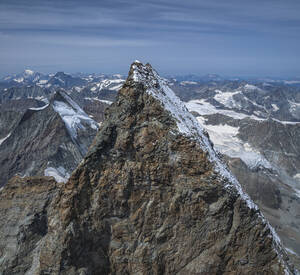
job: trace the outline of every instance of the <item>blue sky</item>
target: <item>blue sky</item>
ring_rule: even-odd
[[[216,73],[224,75],[249,76],[300,76],[300,0],[294,0],[197,0],[193,1],[163,0],[123,0],[102,0],[96,1],[60,0],[0,0],[0,76],[21,71],[27,68],[44,72],[64,71],[69,72],[84,72],[127,73],[130,63],[136,59],[150,63],[162,74],[184,74],[193,73],[197,74]]]

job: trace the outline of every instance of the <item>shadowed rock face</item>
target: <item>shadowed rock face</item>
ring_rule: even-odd
[[[35,254],[38,253],[37,245],[47,233],[48,229],[48,221],[47,214],[50,203],[58,190],[58,184],[52,178],[42,177],[20,178],[15,176],[0,192],[0,273],[5,275],[8,274],[25,274],[30,268],[34,264],[33,259]]]
[[[37,251],[32,260],[31,270],[33,274],[293,274],[293,269],[288,263],[286,255],[257,208],[251,206],[230,181],[217,172],[209,151],[203,145],[202,141],[182,134],[174,117],[159,100],[149,93],[149,86],[163,96],[165,92],[151,66],[133,63],[127,81],[119,93],[116,102],[107,110],[107,118],[98,134],[88,154],[66,184],[60,190],[47,211],[47,233],[37,245]],[[137,72],[142,74],[143,80],[136,77]],[[13,269],[6,269],[7,274]]]

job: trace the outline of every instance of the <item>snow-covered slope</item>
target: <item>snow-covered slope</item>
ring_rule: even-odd
[[[78,133],[81,130],[85,130],[87,126],[97,131],[99,127],[97,123],[92,119],[80,108],[78,104],[73,101],[68,95],[63,92],[59,92],[60,97],[61,95],[61,100],[59,100],[59,96],[54,97],[53,103],[53,107],[56,112],[60,115],[64,122],[72,138],[75,140],[77,139]]]

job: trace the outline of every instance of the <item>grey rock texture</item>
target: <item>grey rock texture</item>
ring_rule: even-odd
[[[47,233],[48,229],[48,221],[47,214],[50,203],[58,190],[58,185],[53,179],[45,177],[24,178],[14,177],[0,192],[0,274],[6,275],[17,274],[32,274],[30,268],[36,264],[34,258],[38,251],[37,245]]]

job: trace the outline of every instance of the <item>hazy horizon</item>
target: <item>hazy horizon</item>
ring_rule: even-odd
[[[45,73],[61,71],[72,73],[78,72],[97,73],[118,73],[127,74],[130,64],[136,59],[149,63],[163,75],[178,75],[191,74],[202,75],[213,73],[225,76],[252,77],[300,77],[300,53],[299,49],[300,35],[300,2],[295,0],[274,0],[243,2],[235,0],[188,1],[184,2],[176,0],[128,1],[124,0],[108,1],[69,1],[47,1],[29,0],[25,2],[18,0],[2,0],[0,4],[0,76],[21,72],[27,68]]]

